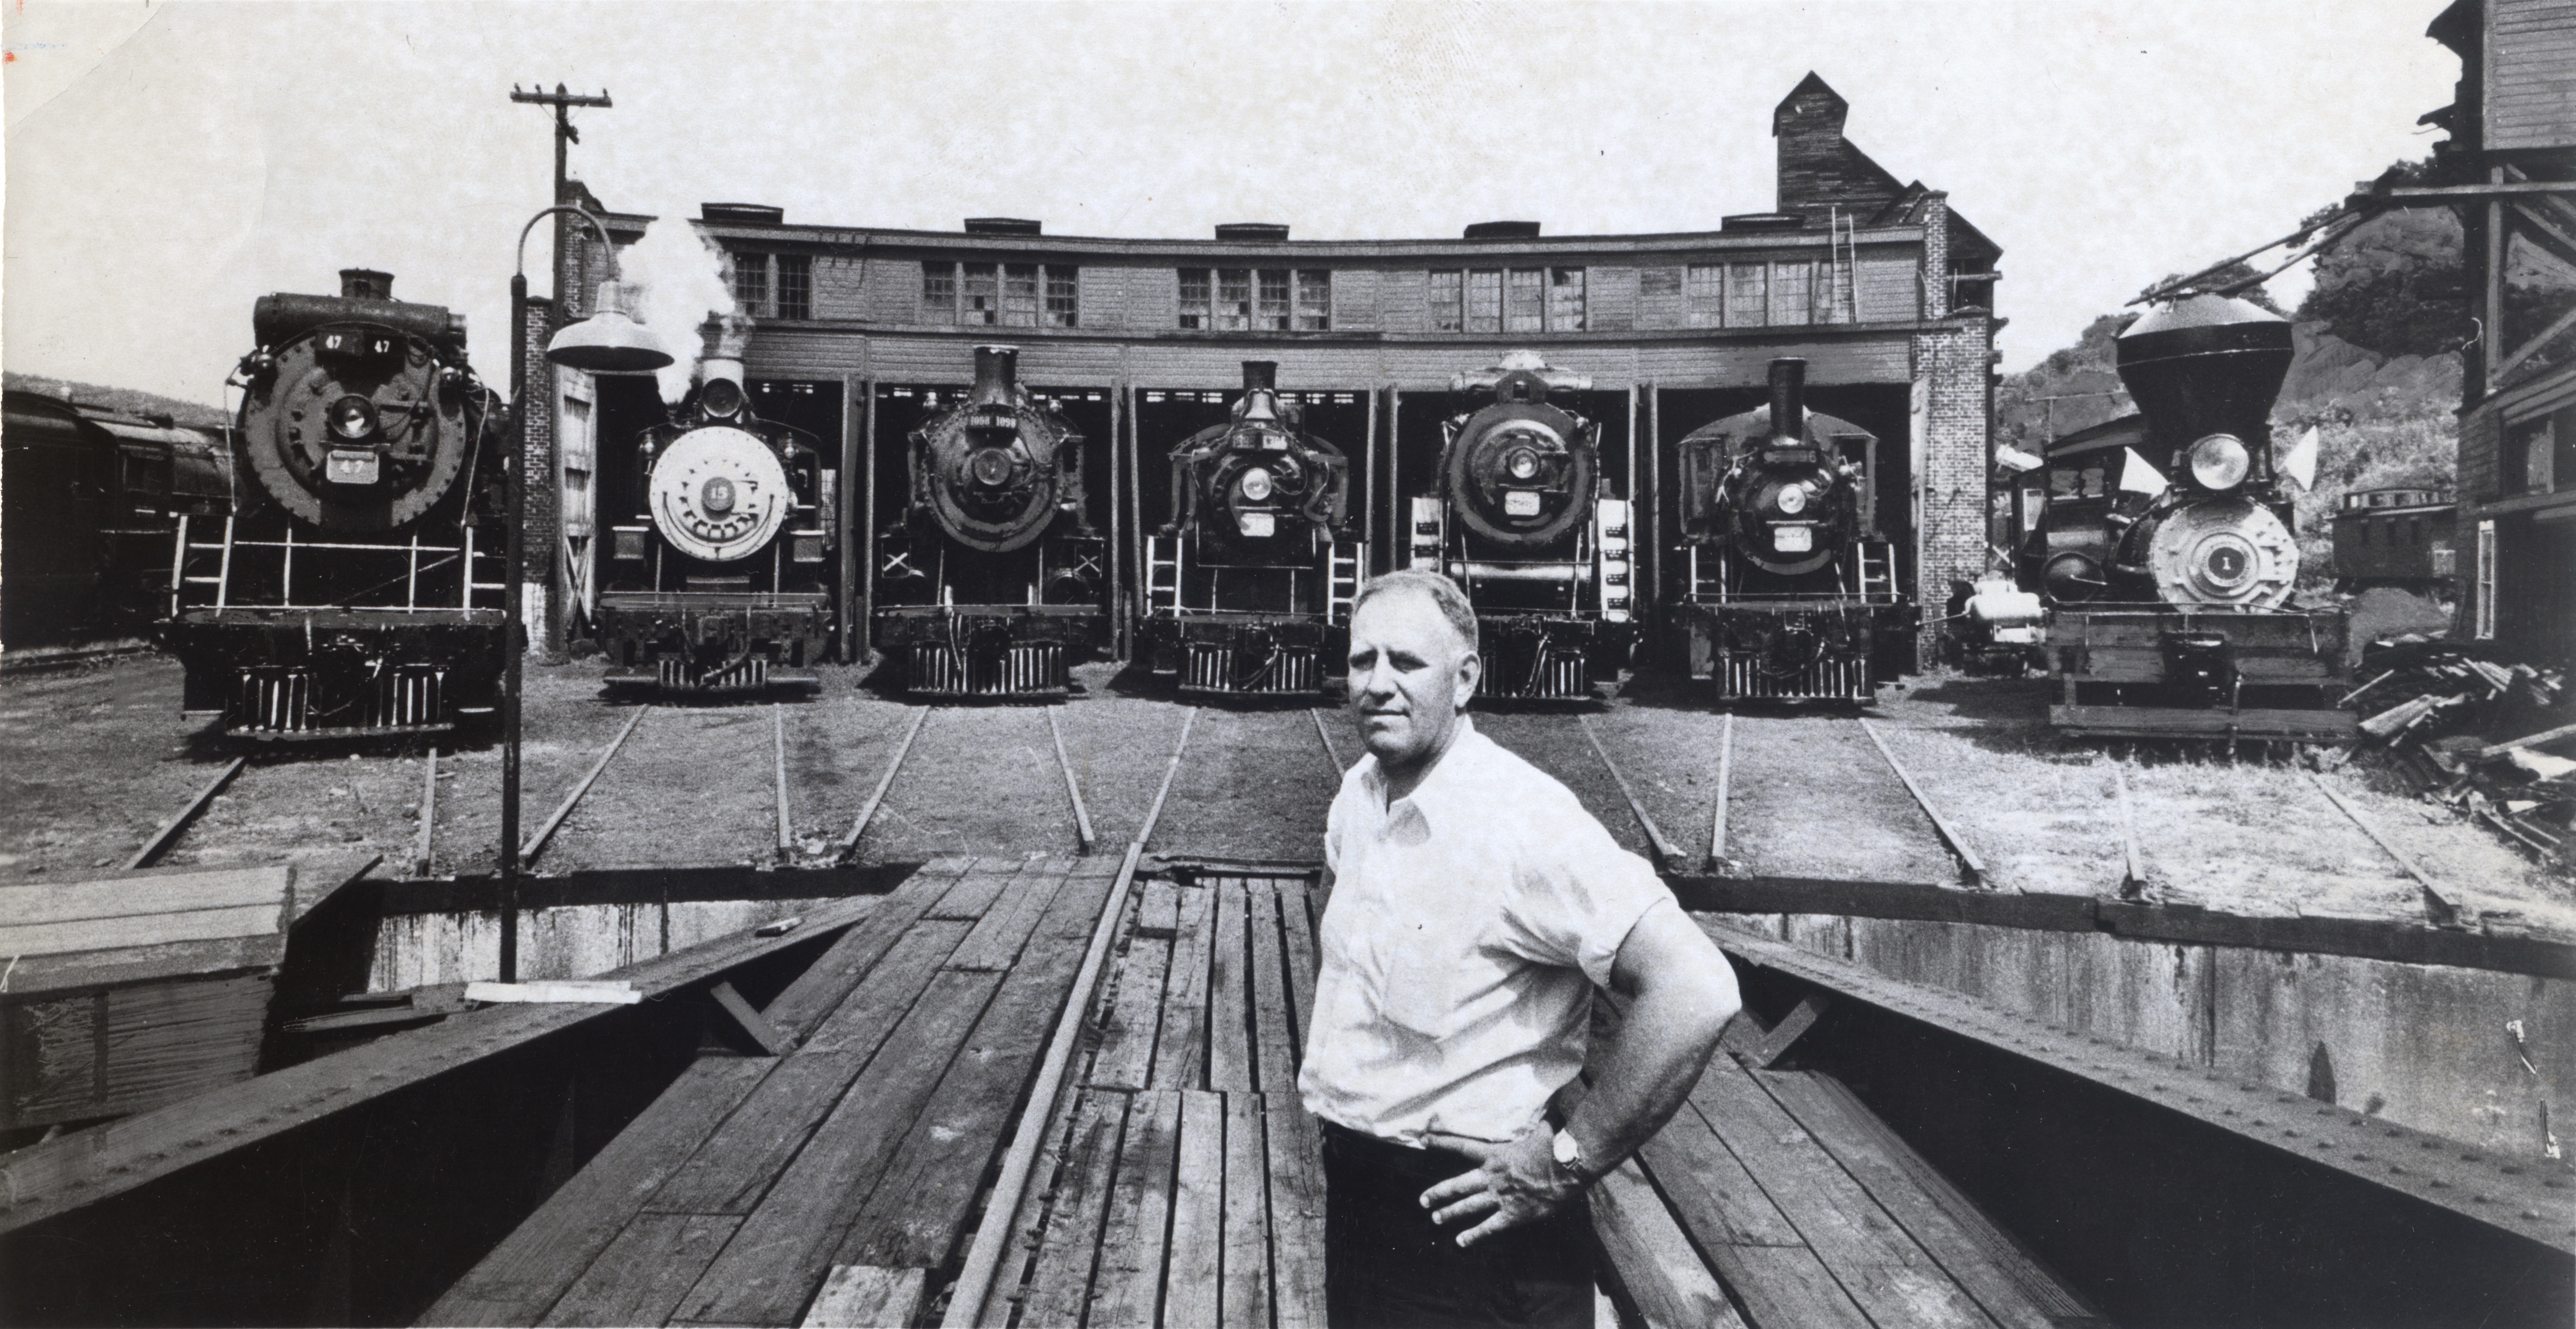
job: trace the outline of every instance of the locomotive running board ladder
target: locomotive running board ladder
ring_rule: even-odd
[[[1180,542],[1178,537],[1148,536],[1146,540],[1146,589],[1148,613],[1167,612],[1176,616],[1181,612],[1182,578]]]
[[[1368,545],[1364,542],[1334,542],[1327,547],[1326,566],[1327,620],[1338,625],[1348,623],[1353,601],[1364,578]]]

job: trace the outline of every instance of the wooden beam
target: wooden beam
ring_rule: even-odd
[[[1058,718],[1061,707],[1051,706],[1046,708],[1046,717],[1060,769],[1064,777],[1076,823],[1079,853],[1088,855],[1094,847],[1095,837],[1076,773],[1067,753]]]
[[[1648,1329],[1746,1329],[1746,1324],[1633,1158],[1600,1179],[1590,1193],[1590,1217],[1625,1306]]]
[[[2477,752],[2472,760],[2483,761],[2502,757],[2513,751],[2576,736],[2576,724],[2568,724],[2545,730],[2501,743],[2488,745]]]
[[[874,655],[874,595],[878,571],[878,558],[876,522],[878,383],[873,375],[864,380],[864,486],[853,480],[848,501],[859,506],[862,547],[855,552],[863,574],[857,579],[858,605],[857,644],[853,663],[862,663]],[[844,587],[844,602],[848,600],[850,588]]]
[[[1803,997],[1787,1016],[1760,1038],[1748,1055],[1752,1064],[1761,1069],[1774,1067],[1798,1040],[1811,1030],[1829,1007],[1831,998],[1821,993],[1812,993]]]
[[[835,1265],[801,1321],[801,1329],[872,1329],[879,1326],[908,1325],[917,1317],[928,1295],[928,1269],[891,1269],[862,1265]]]
[[[2576,326],[2576,309],[2571,309],[2542,331],[2505,356],[2494,372],[2499,377],[2553,342],[2561,335]]]
[[[851,829],[843,839],[838,857],[844,861],[855,853],[860,840],[888,792],[929,712],[929,707],[915,709],[910,724],[874,790],[855,818]]]
[[[2458,903],[2406,853],[2396,845],[2356,807],[2314,771],[2307,771],[2310,781],[2356,826],[2394,860],[2418,885],[2431,920],[2438,926],[2464,926],[2466,922]]]
[[[1669,869],[1684,862],[1682,851],[1665,837],[1599,739],[1588,716],[1578,716],[1579,725],[1631,809],[1655,857],[1659,868]]]
[[[776,818],[776,846],[779,857],[784,861],[793,847],[792,825],[786,762],[783,706],[773,702],[771,709],[773,720],[773,740],[775,772]]]
[[[1938,834],[1957,856],[1968,880],[1975,884],[1984,884],[1986,869],[1981,859],[1963,836],[1938,809],[1926,792],[1899,761],[1887,743],[1868,720],[1862,719],[1857,722],[1933,824]]]
[[[2123,853],[2124,873],[2119,892],[2123,898],[2134,899],[2144,896],[2147,884],[2137,832],[2131,795],[2122,764],[2114,761],[2111,765],[2118,805],[2119,829]]]
[[[1730,794],[1732,749],[1736,716],[1731,709],[1723,717],[1708,861],[1708,869],[1723,876],[1726,871],[1727,828]]]
[[[133,871],[145,868],[161,854],[246,764],[247,757],[238,757],[233,760],[179,810],[163,823],[124,864],[124,870]]]
[[[1322,710],[1316,709],[1309,712],[1314,721],[1315,727],[1326,754],[1338,773],[1348,769],[1342,761],[1326,727]]]
[[[771,1057],[781,1056],[794,1049],[795,1039],[775,1027],[737,991],[729,981],[720,981],[710,989],[710,994],[719,1009],[730,1018],[733,1024]]]
[[[430,875],[431,854],[436,815],[438,748],[433,745],[428,748],[425,761],[424,788],[420,804],[412,864],[413,875],[423,877]]]
[[[10,1232],[126,1191],[594,1019],[626,1007],[594,1004],[512,1004],[459,1013],[432,1027],[310,1061],[162,1108],[19,1150],[0,1163],[0,1233]],[[861,919],[876,903],[874,896],[826,902],[808,913],[809,925],[783,937],[762,938],[745,931],[612,971],[602,978],[630,980],[647,999],[680,990]]]
[[[523,867],[530,865],[613,758],[652,707],[647,704],[638,707],[626,725],[609,744],[589,770],[580,778],[548,819],[521,847],[520,858]]]

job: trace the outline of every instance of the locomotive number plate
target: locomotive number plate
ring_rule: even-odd
[[[1787,526],[1774,527],[1775,551],[1783,553],[1809,553],[1813,547],[1813,529],[1803,525]]]
[[[343,451],[333,450],[326,455],[326,476],[330,481],[347,484],[373,484],[379,481],[379,456],[373,452]]]
[[[1249,512],[1239,514],[1239,529],[1241,534],[1248,537],[1269,537],[1274,535],[1276,530],[1276,519],[1274,514],[1265,512]]]
[[[1503,503],[1505,515],[1517,517],[1536,516],[1541,511],[1540,495],[1532,491],[1510,491],[1505,494]]]

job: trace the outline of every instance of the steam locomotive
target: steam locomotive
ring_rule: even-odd
[[[1460,584],[1477,611],[1484,666],[1480,689],[1485,695],[1535,699],[1587,699],[1597,677],[1614,677],[1630,654],[1632,599],[1629,503],[1610,497],[1601,470],[1598,423],[1577,411],[1575,394],[1590,389],[1590,376],[1548,366],[1538,352],[1510,351],[1497,366],[1454,377],[1451,392],[1463,409],[1445,423],[1437,494],[1412,498],[1409,566],[1444,573]]]
[[[2140,413],[2051,445],[2044,478],[2034,471],[2014,493],[2015,569],[2021,590],[2047,602],[2043,655],[2059,694],[2050,719],[2062,731],[2082,735],[2340,742],[2355,736],[2354,716],[2335,707],[2350,684],[2344,610],[2299,608],[2292,600],[2300,562],[2291,503],[2273,463],[2268,414],[2294,356],[2290,323],[2246,301],[2201,293],[2146,314],[2116,338],[2117,368]],[[1969,604],[1965,628],[1972,636],[2008,627],[2010,596],[1980,596]]]
[[[1769,366],[1770,405],[1703,425],[1680,441],[1678,470],[1684,583],[1673,611],[1680,655],[1693,679],[1713,679],[1719,700],[1875,701],[1873,654],[1904,627],[1909,608],[1896,588],[1892,544],[1877,531],[1869,468],[1874,437],[1856,424],[1804,409],[1804,360],[1783,357]]]
[[[7,392],[0,442],[5,514],[0,514],[0,588],[0,641],[17,648],[143,630],[169,609],[172,534],[180,517],[221,518],[232,506],[229,445],[220,431],[178,426],[166,416],[148,418],[14,388]]]
[[[228,735],[268,739],[436,732],[496,705],[506,623],[499,493],[506,448],[498,404],[467,364],[464,318],[442,307],[394,301],[389,274],[350,268],[339,297],[274,293],[255,302],[251,350],[227,382],[243,391],[234,441],[236,506],[224,519],[183,517],[176,533],[171,616],[158,625],[162,645],[184,663],[184,709],[216,715]]]
[[[902,519],[881,536],[877,562],[877,642],[900,661],[906,688],[914,694],[951,697],[1026,697],[1062,695],[1070,690],[1070,667],[1109,644],[1108,544],[1091,526],[1082,468],[1082,436],[1056,409],[1017,384],[1015,346],[975,347],[975,382],[964,400],[926,420],[909,438],[909,495]]]
[[[1173,520],[1146,542],[1146,592],[1137,640],[1152,672],[1176,678],[1183,693],[1315,694],[1346,650],[1348,611],[1365,567],[1365,548],[1345,529],[1350,464],[1337,447],[1304,431],[1301,409],[1280,401],[1273,362],[1245,361],[1243,392],[1228,423],[1196,432],[1170,452]]]
[[[637,437],[632,521],[614,526],[594,625],[613,686],[643,686],[678,692],[750,691],[773,686],[820,686],[810,669],[827,650],[835,624],[834,544],[841,526],[835,472],[824,468],[816,440],[801,430],[758,418],[745,393],[742,353],[750,332],[749,320],[736,316],[718,321],[712,351],[700,361],[697,384],[665,419]]]

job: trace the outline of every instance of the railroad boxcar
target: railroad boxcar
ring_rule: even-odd
[[[2051,723],[2075,735],[2339,742],[2354,737],[2354,717],[2336,707],[2349,682],[2346,611],[2294,602],[2300,560],[2291,501],[2274,463],[2268,414],[2294,355],[2290,323],[2249,302],[2202,293],[2152,311],[2117,336],[2117,370],[2140,412],[2051,445],[2043,485],[2025,477],[2015,496],[2016,568],[2022,588],[2041,595],[2049,609],[2043,654],[2056,694]]]
[[[463,316],[438,306],[394,301],[386,274],[351,269],[338,296],[275,294],[259,298],[252,313],[255,344],[228,382],[243,390],[233,448],[239,482],[236,509],[223,519],[183,518],[177,527],[171,613],[159,626],[160,640],[185,665],[184,709],[214,715],[230,736],[280,739],[440,732],[497,706],[507,620],[500,493],[507,442],[503,406],[469,367]]]
[[[1874,702],[1874,656],[1903,628],[1908,606],[1896,586],[1893,545],[1877,527],[1870,465],[1875,438],[1861,426],[1804,408],[1804,360],[1782,357],[1769,365],[1770,405],[1703,425],[1678,445],[1683,578],[1671,616],[1676,652],[1694,680],[1712,680],[1718,700]]]
[[[65,643],[144,630],[168,608],[172,536],[179,518],[218,518],[232,510],[229,444],[223,431],[178,426],[168,417],[145,417],[23,390],[5,393],[5,425],[0,425],[0,500],[6,500],[0,527],[0,641],[11,647]]]
[[[904,688],[915,695],[943,697],[1047,697],[1069,693],[1071,668],[1109,645],[1111,588],[1107,540],[1096,532],[1083,470],[1083,436],[1058,409],[1018,384],[1016,346],[976,346],[974,384],[962,400],[928,418],[908,436],[908,496],[901,518],[879,535],[875,566],[876,642],[901,668]]]
[[[1598,422],[1579,412],[1575,395],[1591,388],[1589,375],[1548,366],[1538,352],[1512,351],[1496,366],[1455,376],[1450,389],[1457,411],[1445,422],[1436,493],[1412,498],[1408,566],[1443,573],[1461,585],[1477,612],[1484,665],[1479,691],[1488,696],[1556,700],[1591,698],[1596,681],[1613,681],[1629,659],[1634,599],[1629,502],[1613,496],[1602,472]]]
[[[835,628],[837,542],[845,523],[816,439],[799,429],[761,418],[746,393],[742,356],[750,321],[732,316],[718,322],[711,354],[701,358],[695,385],[664,419],[635,438],[628,520],[613,524],[593,625],[614,686],[650,687],[675,692],[751,691],[774,686],[820,686],[811,669],[829,648]]]
[[[1349,607],[1364,573],[1366,549],[1348,528],[1349,461],[1338,447],[1305,431],[1302,410],[1279,395],[1273,361],[1245,361],[1243,394],[1233,405],[1229,422],[1196,432],[1170,451],[1172,520],[1145,541],[1143,612],[1137,626],[1137,642],[1151,672],[1175,679],[1183,693],[1295,695],[1318,693],[1346,650]]]

